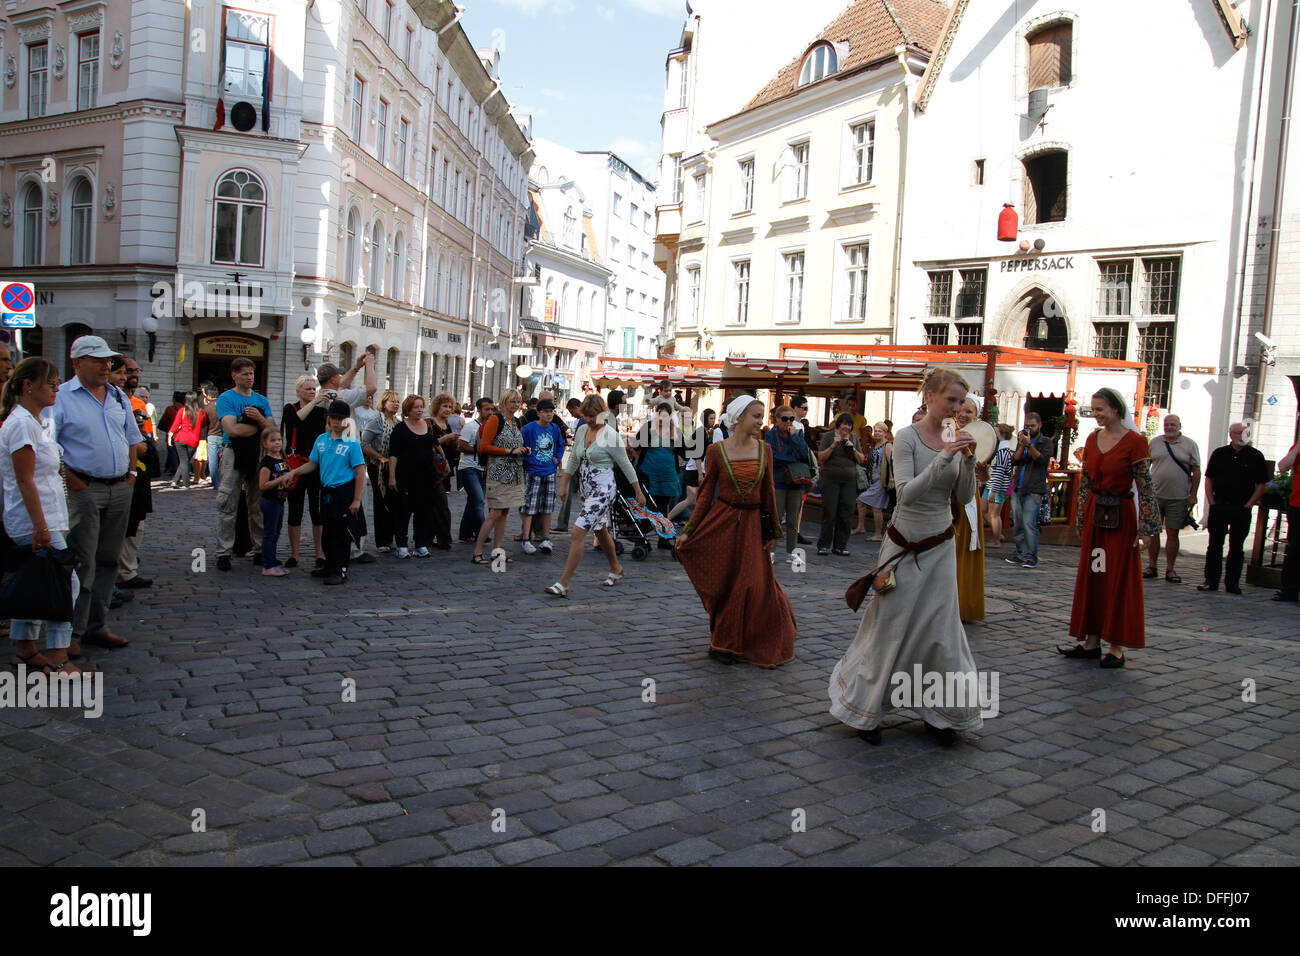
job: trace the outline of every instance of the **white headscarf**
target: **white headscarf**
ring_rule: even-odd
[[[749,406],[758,401],[754,396],[746,395],[741,395],[728,404],[722,418],[729,430],[734,430],[739,419]]]

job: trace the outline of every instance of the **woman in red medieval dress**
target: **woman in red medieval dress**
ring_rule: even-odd
[[[741,660],[770,669],[792,660],[796,627],[790,603],[776,580],[770,556],[774,544],[783,534],[777,515],[770,446],[758,437],[764,420],[764,405],[748,395],[732,401],[724,418],[732,433],[727,438],[710,446],[693,516],[677,539],[676,552],[711,618],[710,656],[726,665]],[[774,537],[764,541],[764,525]]]
[[[1125,421],[1125,403],[1116,391],[1104,387],[1092,396],[1092,410],[1099,427],[1087,440],[1082,461],[1077,520],[1082,539],[1069,634],[1083,643],[1056,650],[1073,659],[1100,660],[1100,667],[1110,669],[1125,666],[1125,650],[1145,647],[1144,596],[1139,536],[1159,534],[1159,512],[1150,475],[1150,458],[1147,439]],[[1101,641],[1108,643],[1107,653],[1102,656]],[[1136,509],[1133,497],[1134,484],[1137,492]]]

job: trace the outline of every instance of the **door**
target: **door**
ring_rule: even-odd
[[[265,395],[267,387],[267,343],[265,339],[240,333],[220,332],[195,336],[194,386],[196,390],[203,382],[212,382],[222,391],[234,387],[229,367],[234,359],[242,357],[251,359],[256,366],[254,390]]]

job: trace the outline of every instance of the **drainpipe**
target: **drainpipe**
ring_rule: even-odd
[[[910,132],[910,110],[912,99],[912,77],[907,62],[907,47],[899,44],[894,51],[903,72],[903,94],[902,115],[898,170],[898,182],[896,208],[894,266],[891,286],[890,309],[893,326],[893,341],[897,344],[900,318],[898,314],[901,283],[901,275],[903,252],[903,232],[904,202],[908,148],[904,145]],[[886,417],[892,418],[892,393],[886,392]]]
[[[1280,140],[1274,186],[1275,190],[1270,235],[1269,254],[1266,275],[1266,291],[1263,320],[1263,333],[1267,338],[1271,330],[1275,298],[1276,274],[1281,227],[1280,221],[1282,212],[1293,91],[1296,47],[1300,15],[1300,0],[1292,0],[1286,63],[1283,81],[1283,104],[1279,135]],[[1257,423],[1262,412],[1264,385],[1267,366],[1262,348],[1257,370],[1256,388],[1252,402],[1252,419]]]

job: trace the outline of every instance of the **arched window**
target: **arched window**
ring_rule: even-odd
[[[250,171],[238,169],[226,173],[217,184],[215,202],[213,253],[213,262],[255,266],[261,266],[263,262],[264,227],[267,204],[265,189],[260,179]]]
[[[397,391],[399,386],[398,377],[400,353],[398,348],[393,347],[388,350],[387,361],[387,381],[389,390]]]
[[[838,70],[837,58],[834,49],[830,44],[822,43],[809,52],[805,60],[799,76],[798,87],[820,80]]]
[[[382,292],[384,276],[385,232],[382,221],[376,221],[372,227],[371,244],[371,265],[369,281],[369,290],[378,295]]]
[[[563,325],[567,320],[571,302],[570,284],[566,282],[562,288],[559,302],[556,311],[556,322]]]
[[[350,210],[347,217],[344,271],[344,281],[348,284],[355,284],[359,278],[357,239],[357,212],[355,208]]]
[[[546,320],[555,320],[554,310],[558,307],[551,304],[554,302],[554,281],[553,277],[548,277],[545,288],[545,297],[543,305],[544,310],[542,318]]]
[[[22,264],[26,266],[38,266],[43,264],[43,191],[37,184],[31,183],[23,194],[23,253]]]
[[[1025,37],[1028,47],[1027,79],[1029,91],[1067,86],[1071,82],[1072,70],[1072,24],[1067,21],[1050,24]]]
[[[83,177],[77,179],[72,191],[71,218],[71,241],[70,260],[72,264],[88,264],[92,262],[93,210],[93,192],[88,180]]]
[[[339,345],[339,367],[346,370],[352,367],[355,363],[355,343],[349,341],[345,341]]]
[[[436,293],[436,259],[433,252],[432,247],[427,247],[425,256],[426,270],[423,304],[423,308],[433,310],[434,306]]]
[[[403,300],[405,296],[405,271],[404,238],[399,232],[394,238],[394,260],[392,270],[392,279],[389,294],[392,299]]]
[[[576,246],[577,238],[577,221],[575,216],[573,207],[569,206],[566,210],[564,217],[564,235],[563,240],[565,245],[571,247]]]

